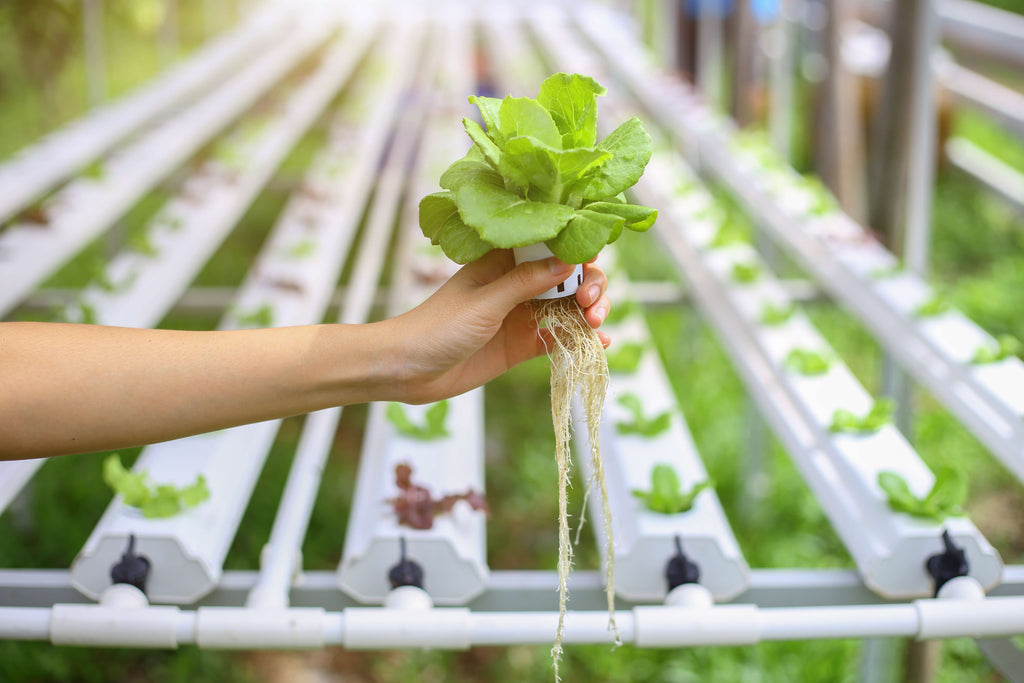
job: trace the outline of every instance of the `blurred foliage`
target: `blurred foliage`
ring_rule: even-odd
[[[2,105],[4,126],[0,134],[0,160],[61,125],[85,113],[89,108],[87,93],[88,80],[83,41],[83,1],[79,0],[2,0],[0,4],[0,101]],[[104,0],[102,21],[104,73],[108,97],[115,98],[144,83],[153,76],[170,60],[189,54],[204,41],[208,30],[220,31],[225,25],[207,25],[206,0],[176,0],[176,15],[172,17],[164,8],[162,0]],[[223,20],[235,14],[238,0],[219,0],[225,11],[208,15]],[[175,17],[173,36],[165,42],[154,38]],[[168,52],[166,46],[174,46],[177,52]]]

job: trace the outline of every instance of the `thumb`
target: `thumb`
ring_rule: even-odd
[[[494,281],[484,286],[481,291],[488,303],[507,311],[520,303],[527,301],[561,283],[573,272],[575,265],[567,264],[554,257],[550,257],[542,260],[523,262]]]

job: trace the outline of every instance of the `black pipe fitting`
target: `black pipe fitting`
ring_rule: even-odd
[[[151,563],[148,558],[134,552],[135,544],[135,537],[133,533],[128,538],[128,543],[120,561],[111,568],[110,576],[114,584],[128,584],[134,586],[144,593],[146,584],[151,567]]]
[[[675,537],[676,554],[668,561],[665,571],[665,576],[668,583],[668,590],[670,591],[682,584],[691,583],[698,583],[700,576],[700,570],[698,565],[687,558],[682,549],[681,540],[678,534]]]
[[[406,554],[406,545],[405,536],[399,538],[400,544],[400,558],[398,563],[389,569],[388,578],[392,589],[405,586],[423,587],[424,573],[422,567],[413,560],[407,559]]]
[[[943,585],[953,578],[968,575],[969,569],[965,551],[954,544],[948,529],[944,529],[942,536],[944,551],[929,557],[926,562],[926,569],[934,581],[934,592],[936,597]]]

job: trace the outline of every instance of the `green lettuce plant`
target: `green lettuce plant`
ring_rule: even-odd
[[[929,299],[918,306],[914,311],[914,315],[921,318],[934,317],[946,312],[951,308],[950,302],[942,294],[936,294]]]
[[[442,400],[429,407],[424,414],[424,423],[418,424],[412,421],[399,403],[389,403],[386,409],[386,417],[400,434],[415,439],[424,441],[448,437],[450,433],[445,425],[449,407],[447,400]]]
[[[636,371],[642,358],[644,347],[641,343],[629,342],[607,352],[607,359],[609,370],[613,372],[625,374],[630,374]]]
[[[607,90],[592,78],[578,74],[555,73],[543,82],[537,98],[471,96],[468,100],[478,106],[484,126],[466,117],[462,123],[473,144],[465,156],[452,164],[439,179],[443,191],[424,196],[419,205],[419,223],[424,235],[454,261],[462,264],[476,259],[494,248],[513,248],[544,242],[557,257],[566,263],[583,263],[593,258],[604,246],[616,240],[624,228],[644,232],[655,222],[657,210],[627,203],[622,193],[639,180],[651,155],[651,139],[636,117],[630,118],[601,141],[597,140],[597,97]]]
[[[124,468],[118,454],[112,454],[105,459],[103,467],[103,479],[115,492],[121,494],[124,504],[139,509],[146,518],[165,518],[174,516],[186,509],[195,506],[208,499],[210,495],[205,478],[199,474],[193,483],[184,487],[167,484],[156,484],[151,482],[147,472],[133,472]]]
[[[681,482],[674,468],[666,464],[656,464],[652,470],[650,490],[646,491],[639,489],[632,490],[632,494],[641,501],[648,510],[663,514],[679,514],[690,510],[698,494],[702,491],[713,486],[711,481],[700,482],[687,491],[682,490]]]
[[[888,397],[875,400],[870,410],[862,416],[845,409],[841,409],[834,411],[829,429],[832,433],[845,433],[866,434],[875,432],[891,421],[895,403]]]
[[[1011,335],[1000,335],[997,339],[997,345],[995,349],[987,345],[979,347],[976,351],[971,362],[975,364],[985,364],[998,362],[1019,354],[1024,350],[1024,345],[1015,337]]]
[[[944,466],[936,473],[933,487],[925,497],[921,498],[914,494],[905,478],[893,471],[884,471],[879,473],[877,479],[878,485],[886,494],[888,504],[892,510],[941,523],[947,517],[963,514],[961,507],[967,495],[967,480],[956,468]]]
[[[770,326],[780,325],[788,321],[792,316],[796,309],[792,304],[786,304],[777,306],[770,302],[766,302],[762,307],[760,314],[760,321],[763,325]]]
[[[761,267],[759,263],[755,262],[738,262],[733,264],[731,271],[731,276],[734,281],[741,284],[750,284],[756,282],[759,278],[761,274]]]
[[[633,393],[626,393],[621,396],[617,402],[630,412],[632,419],[628,422],[620,422],[616,425],[618,433],[626,435],[637,435],[649,438],[655,436],[668,429],[671,424],[671,414],[668,410],[653,417],[645,416],[642,401],[639,396]]]
[[[793,371],[803,375],[818,375],[826,373],[829,369],[831,365],[831,358],[822,352],[808,349],[798,348],[790,351],[785,360],[785,365]]]

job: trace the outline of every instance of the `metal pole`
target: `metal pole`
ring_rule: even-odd
[[[861,653],[858,680],[862,683],[897,683],[899,679],[901,646],[900,640],[893,638],[869,638],[864,640]]]
[[[716,109],[722,109],[722,66],[723,18],[719,2],[715,0],[699,0],[698,41],[698,55],[697,84],[709,105]]]
[[[158,44],[159,58],[161,65],[168,65],[176,60],[180,52],[178,0],[164,0],[166,12],[158,31]]]
[[[88,96],[89,104],[94,107],[100,105],[107,99],[108,89],[106,76],[103,31],[103,13],[102,0],[83,0],[83,26]]]
[[[914,18],[913,96],[911,112],[914,124],[910,143],[904,257],[907,266],[923,276],[927,275],[931,232],[931,205],[935,179],[936,137],[935,84],[932,58],[937,40],[938,23],[933,2],[926,1],[921,3]]]
[[[659,16],[661,23],[660,29],[661,37],[661,64],[673,70],[678,69],[679,37],[679,24],[680,10],[678,0],[661,0]]]
[[[793,29],[798,9],[798,0],[780,0],[777,18],[771,32],[771,106],[769,114],[770,135],[773,147],[785,161],[791,162],[792,115],[794,76],[794,45],[795,33]]]

